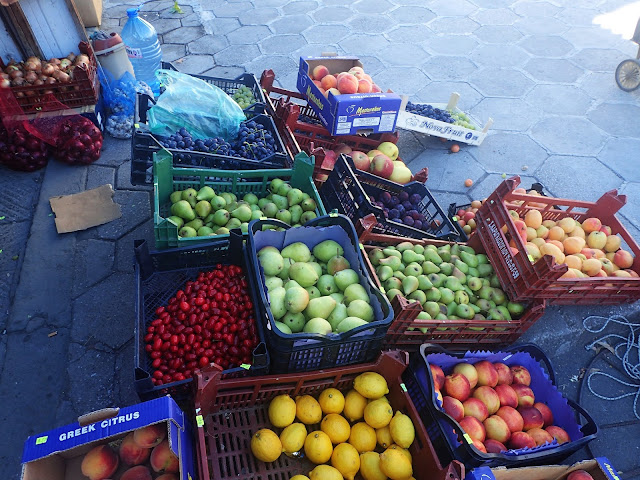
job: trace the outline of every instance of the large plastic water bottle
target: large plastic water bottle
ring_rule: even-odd
[[[138,8],[129,8],[127,11],[128,19],[121,32],[121,36],[126,46],[126,50],[130,61],[134,68],[135,76],[138,81],[143,81],[149,85],[156,96],[159,95],[159,83],[155,75],[155,71],[161,67],[162,54],[156,30],[150,23],[138,16]]]

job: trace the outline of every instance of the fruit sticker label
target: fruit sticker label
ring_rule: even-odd
[[[128,47],[127,45],[126,50],[127,54],[129,58],[139,59],[144,57],[140,48],[136,48]]]

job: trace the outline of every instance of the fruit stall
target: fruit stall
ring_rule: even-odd
[[[627,199],[613,190],[595,202],[547,197],[541,187],[521,188],[519,177],[505,178],[488,198],[444,209],[429,189],[428,170],[414,173],[403,163],[398,127],[480,146],[492,122],[482,125],[456,107],[456,94],[447,103],[415,104],[377,84],[357,57],[301,57],[296,92],[276,87],[272,70],[231,79],[185,75],[166,62],[161,69],[224,101],[228,111],[172,113],[175,124],[160,120],[170,109],[171,84],[163,85],[159,95],[137,91],[131,137],[131,184],[152,186],[153,241],[135,241],[134,389],[142,403],[88,413],[75,423],[29,437],[24,447],[22,479],[167,480],[266,478],[285,480],[483,479],[616,480],[615,470],[604,456],[569,465],[562,463],[598,436],[597,418],[567,396],[556,380],[553,365],[540,348],[517,341],[542,316],[548,304],[620,304],[640,300],[640,247],[616,214]],[[70,109],[98,103],[99,89],[89,89],[95,79],[95,56],[88,52],[46,62],[35,57],[4,67],[1,108],[19,115],[13,126],[0,132],[0,163],[23,171],[43,167],[50,154],[69,164],[88,164],[100,157],[101,127],[85,116],[57,116],[55,135],[45,133],[43,117],[29,118],[30,107],[52,104]]]

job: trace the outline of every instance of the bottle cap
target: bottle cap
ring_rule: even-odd
[[[127,9],[127,13],[128,17],[134,17],[138,15],[139,7],[133,7],[135,8],[131,8]]]

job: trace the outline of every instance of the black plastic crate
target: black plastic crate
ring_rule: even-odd
[[[320,190],[320,194],[327,211],[335,209],[354,221],[373,213],[377,219],[378,223],[374,228],[374,232],[379,233],[404,236],[418,239],[427,238],[454,241],[466,241],[467,237],[459,225],[446,214],[426,187],[421,182],[411,182],[405,185],[401,185],[376,176],[370,173],[360,171],[355,168],[351,159],[344,155],[340,155],[337,160],[332,171]],[[372,203],[370,196],[377,197],[382,193],[399,194],[404,191],[410,195],[418,194],[423,198],[419,205],[419,210],[424,216],[429,225],[428,229],[423,230],[412,227],[387,219],[384,214],[383,209]]]
[[[286,334],[273,325],[274,320],[269,308],[269,302],[263,274],[257,256],[255,235],[266,226],[277,226],[288,230],[292,228],[286,224],[275,219],[257,220],[250,223],[249,228],[248,251],[253,275],[257,279],[260,298],[261,315],[260,320],[266,325],[265,332],[271,360],[271,373],[304,372],[349,365],[372,361],[380,354],[388,328],[393,320],[393,311],[388,300],[373,283],[365,266],[360,249],[359,242],[354,226],[346,216],[332,214],[309,221],[302,227],[297,227],[295,232],[303,232],[305,227],[314,227],[313,237],[310,241],[314,246],[322,241],[318,239],[315,229],[325,227],[338,227],[345,233],[353,250],[349,252],[349,245],[342,245],[345,251],[345,257],[350,260],[351,268],[357,271],[360,277],[360,282],[369,293],[369,297],[378,300],[382,313],[382,318],[343,333],[329,336],[311,333]],[[295,241],[305,241],[308,236]]]
[[[518,467],[536,465],[547,465],[561,462],[596,438],[598,428],[592,417],[580,406],[572,400],[562,397],[555,387],[556,383],[553,367],[549,359],[536,345],[530,344],[517,345],[501,349],[497,353],[501,354],[499,361],[508,365],[519,364],[517,354],[526,354],[536,362],[539,372],[530,371],[532,379],[531,386],[538,402],[542,392],[548,399],[553,398],[553,405],[549,405],[554,415],[554,424],[558,419],[558,406],[564,402],[567,410],[561,413],[571,412],[571,419],[563,418],[565,422],[575,422],[573,429],[579,429],[581,437],[564,444],[551,444],[531,449],[521,450],[519,454],[507,453],[492,454],[484,453],[472,446],[460,424],[437,406],[436,392],[433,386],[433,379],[427,356],[433,354],[443,354],[461,361],[468,360],[472,363],[486,352],[451,352],[438,345],[425,343],[420,347],[420,352],[413,356],[409,367],[403,375],[403,380],[425,426],[440,460],[446,462],[457,460],[463,463],[467,469],[483,466],[490,467]],[[577,414],[585,420],[584,425],[579,421]],[[555,390],[540,391],[546,386]]]
[[[225,377],[232,378],[249,375],[263,375],[269,372],[269,355],[266,348],[264,329],[260,319],[256,283],[248,267],[248,255],[243,243],[242,234],[239,229],[231,232],[229,238],[194,247],[172,249],[160,251],[149,251],[146,241],[135,241],[135,267],[136,293],[135,312],[136,316],[135,331],[135,351],[134,358],[135,376],[134,385],[139,398],[144,401],[171,393],[178,403],[193,399],[193,386],[191,378],[168,384],[157,386],[152,383],[151,377],[153,369],[150,364],[152,360],[146,352],[144,338],[148,325],[156,318],[155,313],[156,308],[167,304],[169,299],[188,281],[193,280],[204,270],[210,269],[219,264],[236,264],[242,267],[248,282],[253,304],[257,331],[260,342],[252,353],[253,359],[252,365],[247,368],[240,367],[224,370]]]

